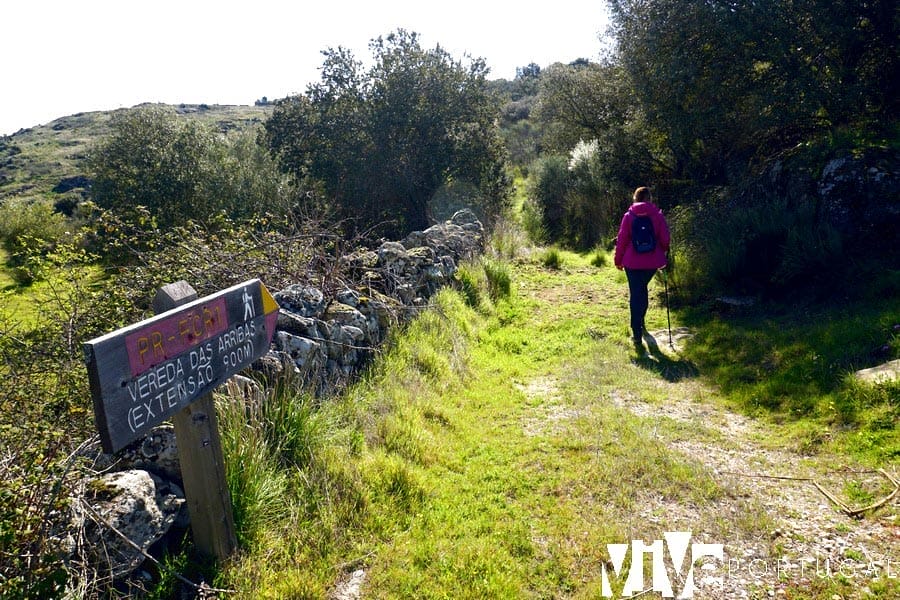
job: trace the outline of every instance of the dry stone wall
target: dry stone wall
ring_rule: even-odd
[[[452,281],[459,262],[482,252],[484,228],[473,212],[464,209],[445,222],[411,234],[401,241],[386,241],[374,250],[359,251],[343,258],[354,283],[330,294],[304,281],[291,285],[273,294],[280,306],[274,338],[269,353],[254,365],[255,369],[271,374],[290,369],[320,389],[337,378],[347,378],[360,368],[392,328],[426,307],[432,294]],[[188,527],[174,430],[165,424],[113,456],[102,454],[98,444],[85,451],[97,471],[105,474],[84,479],[80,498],[72,498],[70,514],[57,537],[60,546],[78,561],[93,560],[97,570],[129,578],[141,564],[143,556],[114,534],[97,527],[97,521],[111,523],[145,550],[165,535],[172,526]],[[105,549],[99,553],[79,553],[73,539],[88,535],[92,546]]]
[[[376,249],[356,252],[344,258],[345,264],[357,284],[339,291],[329,300],[320,289],[304,283],[295,284],[273,294],[281,307],[272,349],[262,362],[263,369],[278,371],[286,365],[309,380],[323,382],[350,375],[362,365],[376,346],[384,339],[391,327],[405,320],[423,307],[437,290],[451,282],[460,261],[480,253],[484,234],[482,225],[470,210],[458,212],[448,221],[411,234],[401,241],[385,241]]]

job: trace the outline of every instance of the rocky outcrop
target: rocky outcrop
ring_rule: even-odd
[[[858,156],[850,155],[834,158],[827,162],[817,182],[817,189],[824,215],[831,224],[842,232],[893,232],[895,236],[900,226],[900,198],[897,193],[900,188],[899,155],[885,151],[870,151]]]
[[[843,234],[874,235],[885,241],[885,236],[896,239],[900,226],[900,154],[894,150],[869,148],[852,153],[835,154],[821,162],[816,162],[802,155],[772,162],[757,181],[756,193],[765,197],[778,197],[807,200],[817,207],[817,216]]]

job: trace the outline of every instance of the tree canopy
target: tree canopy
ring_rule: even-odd
[[[228,138],[203,122],[179,118],[173,110],[159,107],[146,107],[121,113],[112,122],[112,132],[92,149],[89,159],[89,168],[93,177],[92,193],[94,201],[101,207],[125,214],[139,206],[146,207],[161,227],[183,224],[189,220],[205,222],[220,212],[231,218],[243,218],[269,211],[277,214],[286,211],[291,198],[291,191],[266,152],[255,143],[255,135],[251,132]]]
[[[800,0],[789,2],[759,2],[748,0],[715,0],[687,3],[676,0],[612,0],[611,5],[617,40],[617,61],[630,74],[639,103],[653,128],[665,133],[669,149],[674,155],[673,176],[717,184],[726,183],[728,163],[771,153],[819,130],[847,124],[869,124],[897,113],[897,57],[896,46],[898,19],[896,3],[885,0],[852,1]]]
[[[368,70],[344,47],[325,50],[320,82],[309,86],[306,93],[278,101],[265,127],[265,141],[284,169],[309,189],[320,189],[340,218],[352,219],[356,227],[390,223],[384,233],[400,233],[428,226],[435,195],[448,184],[463,184],[477,191],[479,206],[487,216],[496,212],[508,196],[509,182],[505,174],[505,155],[496,120],[500,105],[486,84],[487,67],[482,59],[473,59],[466,66],[439,47],[423,49],[416,34],[400,30],[370,43],[374,63]]]

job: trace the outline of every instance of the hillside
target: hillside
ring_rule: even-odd
[[[64,201],[69,194],[81,195],[84,191],[84,172],[82,164],[92,144],[108,132],[111,121],[116,114],[146,105],[107,111],[86,112],[62,117],[47,124],[21,130],[9,136],[0,136],[0,203],[10,197],[33,197],[50,198],[55,202]],[[182,105],[173,108],[181,115],[214,124],[223,132],[255,126],[263,122],[272,110],[270,106]]]

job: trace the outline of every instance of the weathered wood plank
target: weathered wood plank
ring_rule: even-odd
[[[266,353],[274,333],[278,305],[259,280],[250,280],[204,298],[191,300],[180,306],[173,307],[152,318],[91,340],[84,347],[97,426],[105,452],[116,452],[216,387]],[[171,288],[172,294],[183,294],[184,290]]]

